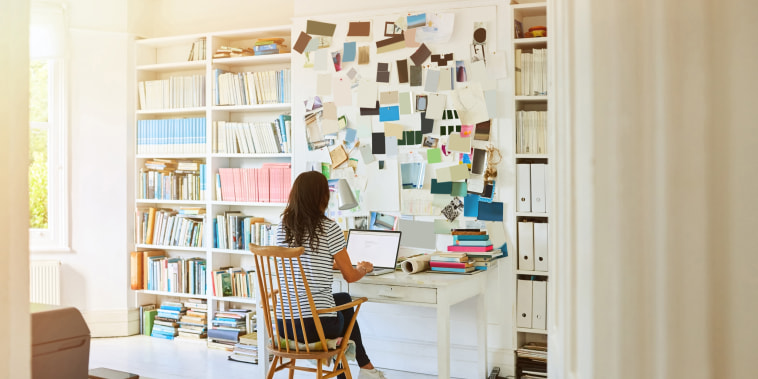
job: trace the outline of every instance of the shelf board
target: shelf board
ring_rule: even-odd
[[[546,213],[542,213],[526,212],[516,212],[516,216],[519,217],[541,217],[548,218],[550,214]]]
[[[291,25],[279,25],[277,26],[264,27],[229,31],[217,32],[213,33],[213,38],[238,39],[249,39],[270,37],[273,35],[280,34],[288,36],[291,34]]]
[[[516,159],[524,158],[527,159],[547,159],[550,157],[546,154],[530,154],[518,153],[514,155]]]
[[[291,158],[293,154],[289,153],[282,153],[260,154],[251,154],[229,153],[213,153],[211,158],[241,158],[248,159],[279,158]]]
[[[151,109],[145,110],[138,110],[136,115],[152,115],[173,114],[177,114],[200,113],[205,113],[206,109],[205,107],[193,107],[191,108],[164,109],[159,109],[155,110]]]
[[[166,159],[194,159],[201,158],[199,159],[205,158],[205,153],[154,153],[152,154],[144,153],[142,154],[137,154],[135,159],[153,159],[157,158]]]
[[[533,38],[520,38],[514,39],[514,48],[537,47],[546,47],[548,43],[548,37],[535,37]]]
[[[214,300],[220,301],[233,302],[251,304],[256,304],[255,298],[240,297],[232,296],[212,296],[211,299]]]
[[[249,255],[253,254],[250,251],[246,250],[242,250],[224,249],[214,248],[212,252],[215,253],[229,254],[244,255]]]
[[[193,70],[205,70],[206,63],[205,59],[201,61],[189,61],[179,62],[163,63],[142,65],[136,66],[136,71],[161,72],[188,71]]]
[[[548,334],[547,330],[538,329],[524,328],[517,328],[517,332],[523,333],[542,334],[546,335]]]
[[[267,104],[245,105],[221,106],[213,106],[212,109],[214,111],[237,112],[266,111],[287,111],[291,109],[291,104],[287,103],[279,103],[277,104]]]
[[[203,294],[196,294],[182,293],[162,291],[146,290],[136,290],[135,292],[142,294],[165,296],[183,297],[190,298],[194,297],[206,299],[208,295]]]
[[[245,206],[268,207],[285,207],[288,203],[281,203],[259,202],[247,202],[225,201],[213,201],[212,204],[215,205],[222,205]]]
[[[544,102],[548,101],[548,95],[530,96],[519,95],[514,97],[515,101],[520,102]]]
[[[206,34],[191,34],[189,35],[173,36],[153,38],[148,38],[140,39],[136,40],[136,46],[155,47],[166,47],[179,45],[187,43],[190,45],[186,47],[190,48],[192,43],[198,40],[206,38]],[[189,53],[189,49],[187,50]]]
[[[205,205],[205,201],[199,200],[172,200],[150,199],[136,199],[136,204],[166,204],[189,205]]]
[[[146,248],[164,250],[182,251],[201,252],[205,252],[207,248],[201,247],[194,247],[172,246],[157,245],[147,244],[136,244],[135,247],[138,248]]]
[[[267,64],[282,63],[290,63],[291,59],[291,53],[280,53],[282,54],[277,54],[254,56],[248,56],[224,58],[217,58],[212,61],[214,65],[242,66]]]
[[[542,1],[540,2],[526,2],[514,4],[512,5],[513,9],[521,12],[526,16],[532,16],[532,14],[525,14],[522,12],[528,11],[539,12],[541,9],[541,13],[535,13],[534,15],[544,14],[547,6],[547,2]]]
[[[545,276],[545,277],[549,276],[549,273],[545,271],[534,271],[520,270],[516,270],[516,274],[519,275],[528,275],[541,276]]]

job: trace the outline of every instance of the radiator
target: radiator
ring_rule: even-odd
[[[55,305],[60,305],[60,262],[51,260],[30,260],[30,301],[34,303],[39,303]]]

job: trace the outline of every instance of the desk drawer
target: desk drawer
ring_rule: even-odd
[[[349,286],[349,291],[352,297],[367,297],[369,301],[392,302],[408,302],[419,303],[436,304],[437,291],[433,288],[428,288],[401,286],[375,284],[357,283],[351,283]]]

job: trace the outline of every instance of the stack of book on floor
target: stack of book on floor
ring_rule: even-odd
[[[231,351],[233,350],[235,345],[239,342],[239,336],[245,334],[247,330],[246,326],[247,314],[251,311],[246,309],[233,310],[221,311],[216,312],[212,321],[212,327],[207,331],[208,347]]]
[[[517,372],[519,379],[536,379],[547,378],[547,344],[539,342],[530,342],[521,346],[517,351]]]
[[[258,351],[257,332],[252,332],[239,336],[239,342],[234,346],[232,354],[228,356],[228,359],[241,362],[257,364],[258,362]]]
[[[185,315],[182,316],[179,322],[178,337],[193,339],[203,339],[207,337],[207,303],[202,299],[189,299],[183,303],[187,309]]]
[[[152,338],[153,337],[168,339],[174,339],[178,334],[179,321],[185,314],[187,309],[181,302],[164,301],[161,305],[156,314],[151,333]]]

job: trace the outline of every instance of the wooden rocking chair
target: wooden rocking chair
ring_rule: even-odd
[[[289,378],[292,379],[296,370],[316,373],[319,379],[331,378],[343,373],[348,379],[352,378],[345,354],[350,336],[361,304],[368,300],[364,297],[356,299],[344,305],[323,309],[316,308],[300,259],[304,251],[303,247],[289,248],[274,246],[261,246],[250,244],[250,250],[255,256],[256,272],[266,331],[271,340],[266,349],[274,356],[267,378],[271,379],[278,370],[289,369]],[[303,336],[304,341],[299,341],[297,335],[289,335],[288,327],[283,329],[281,339],[277,330],[276,309],[282,314],[284,324],[299,325],[305,330],[304,317],[294,315],[293,309],[297,310],[298,315],[302,315],[298,291],[292,292],[286,305],[278,288],[281,281],[288,283],[293,283],[295,288],[305,288],[313,320],[318,333],[319,341],[308,341],[306,336]],[[343,310],[355,306],[353,319],[346,320],[346,329],[339,346],[333,349],[328,348],[319,315]],[[317,368],[299,366],[295,363],[300,359],[317,360]],[[324,364],[335,355],[334,367],[331,371],[324,369]],[[308,348],[309,343],[320,342],[320,348]],[[299,343],[305,344],[303,348]],[[283,268],[280,273],[279,267]],[[288,361],[284,362],[285,357]]]

